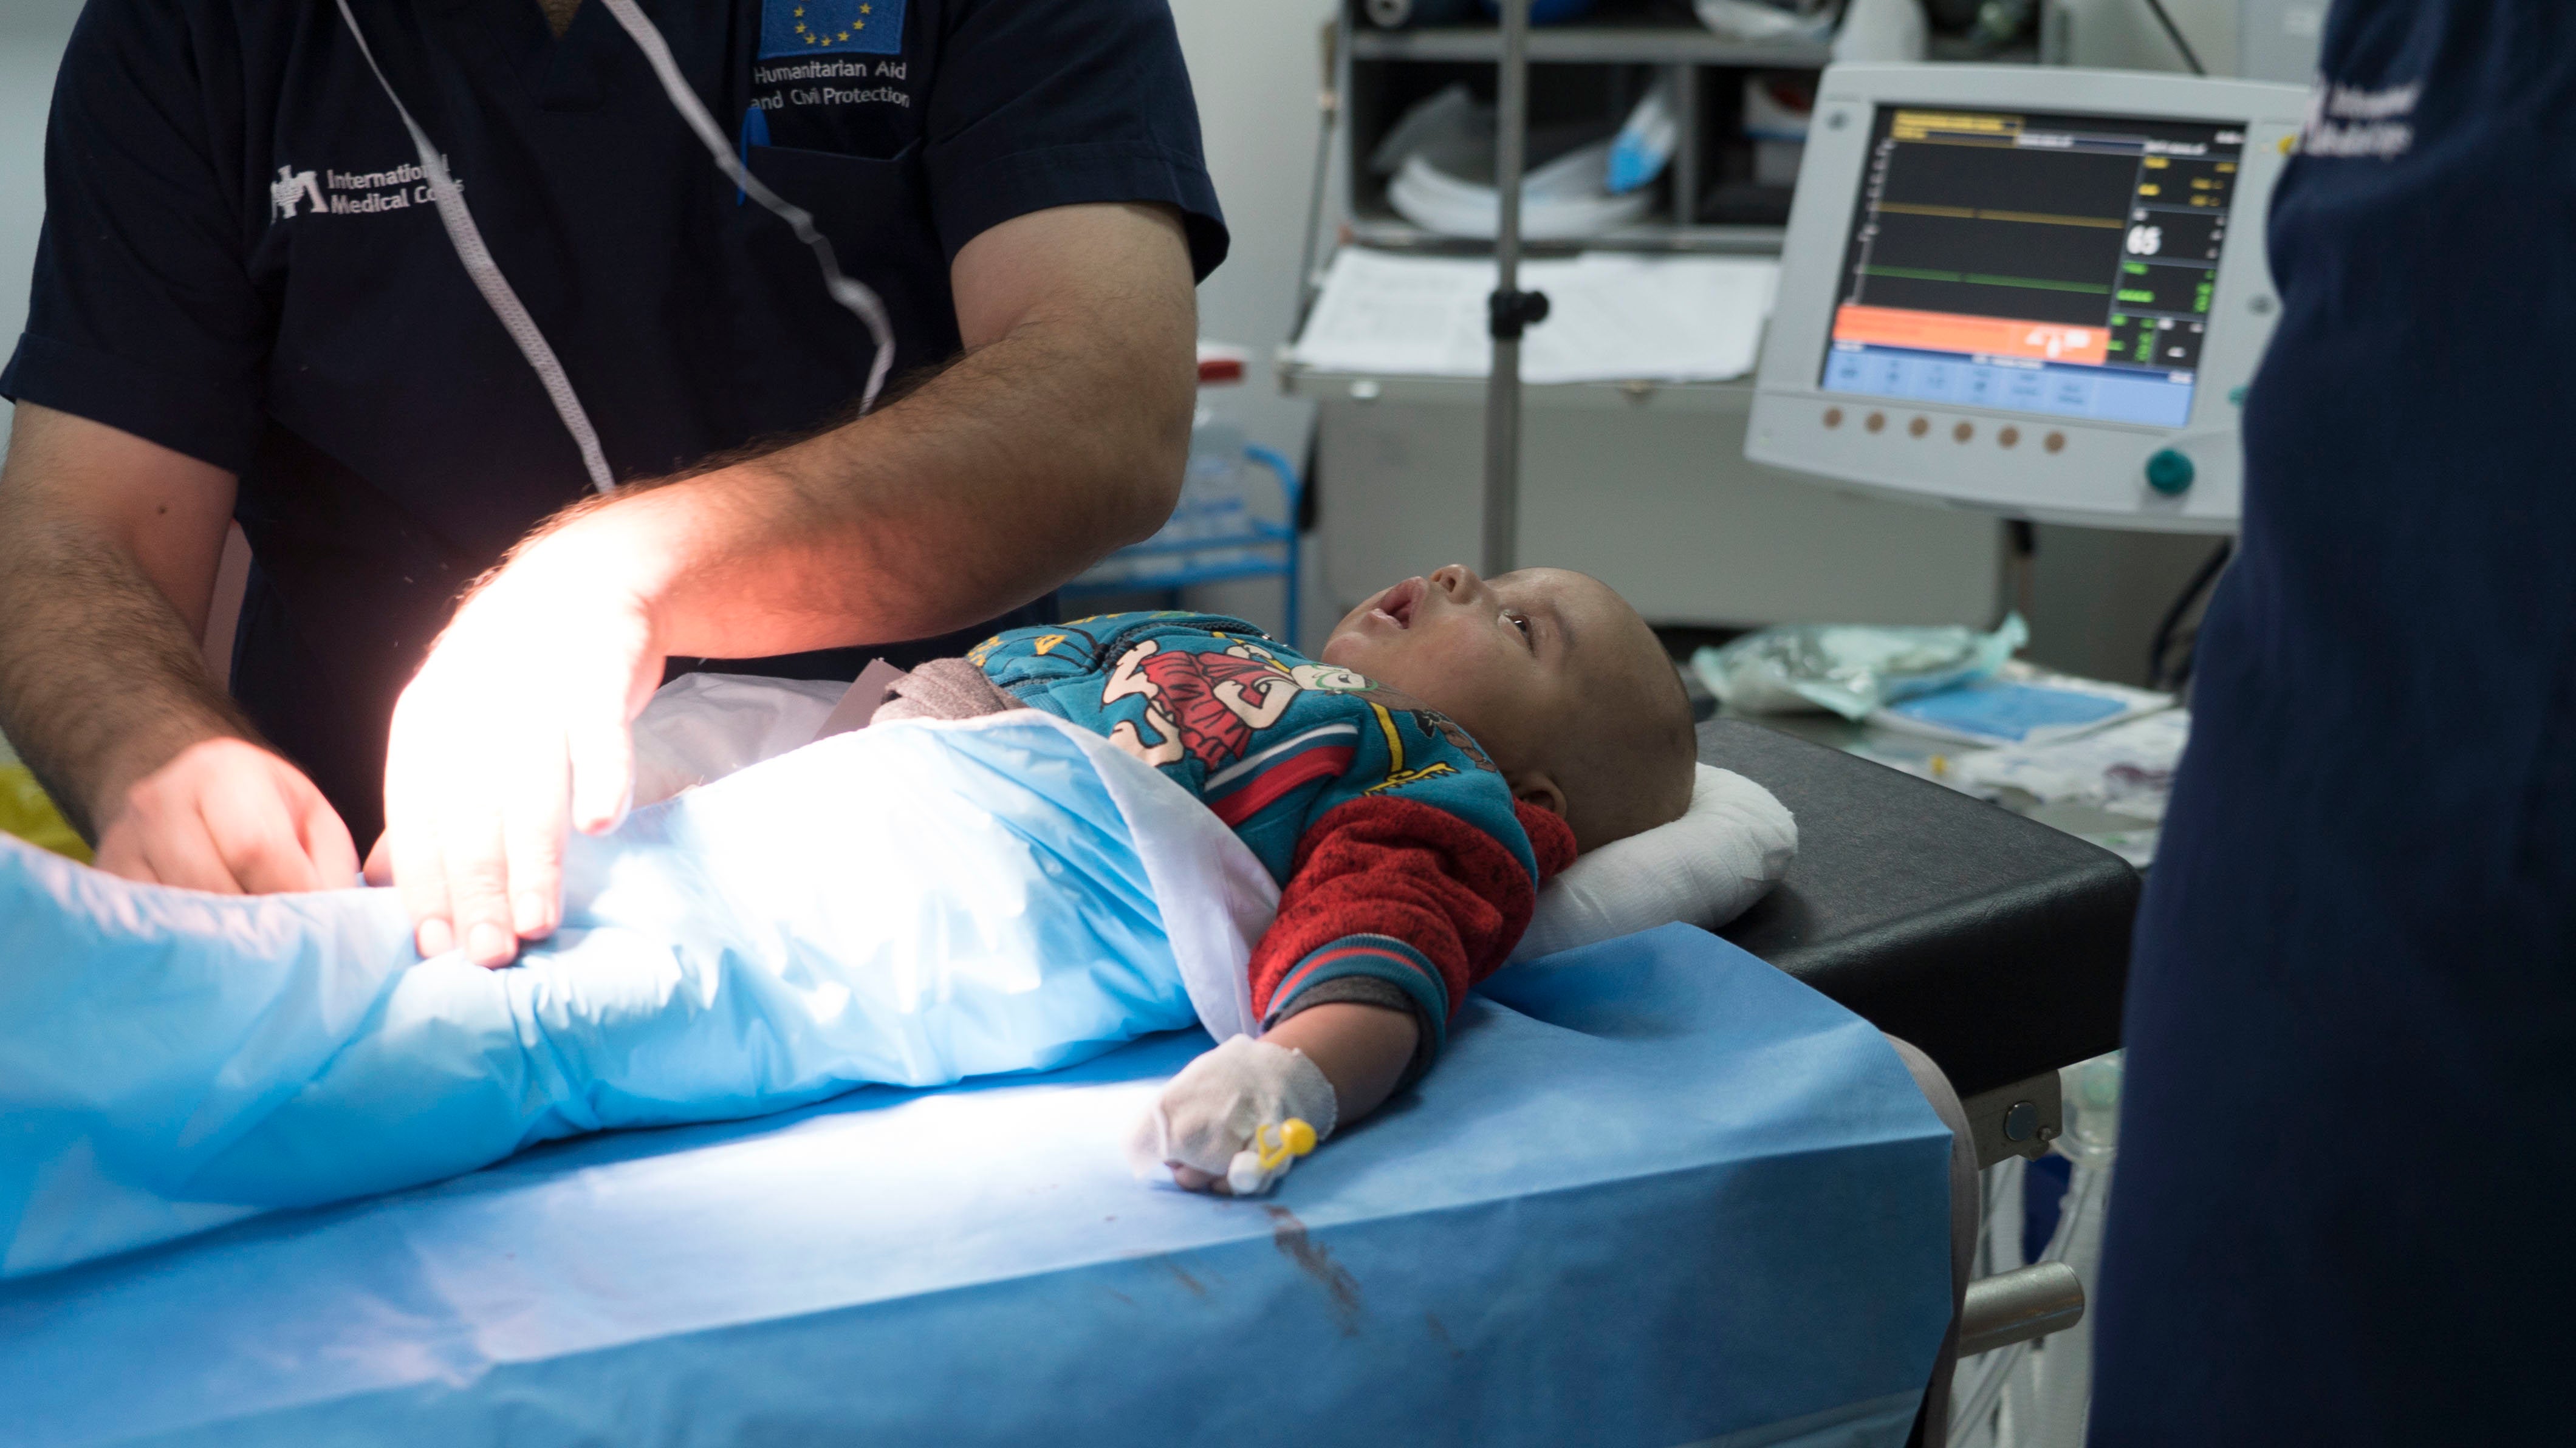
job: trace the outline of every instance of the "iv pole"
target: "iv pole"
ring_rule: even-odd
[[[1501,0],[1495,174],[1498,211],[1495,244],[1498,283],[1489,298],[1489,334],[1492,344],[1485,417],[1485,476],[1482,525],[1482,565],[1488,578],[1516,567],[1520,448],[1520,340],[1526,327],[1545,319],[1549,307],[1544,294],[1519,291],[1517,281],[1521,235],[1521,209],[1527,123],[1528,36],[1531,0]]]

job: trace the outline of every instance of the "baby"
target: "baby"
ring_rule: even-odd
[[[416,956],[400,900],[387,889],[239,898],[131,884],[0,839],[0,1175],[0,1278],[63,1265],[268,1211],[433,1181],[584,1130],[747,1117],[815,1102],[870,1082],[912,1086],[1067,1065],[1149,1033],[1226,1020],[1229,1038],[1176,1076],[1137,1132],[1130,1158],[1196,1189],[1259,1191],[1306,1150],[1429,1068],[1469,987],[1504,963],[1530,920],[1538,886],[1576,854],[1681,816],[1692,794],[1694,739],[1687,697],[1650,630],[1612,590],[1578,573],[1532,569],[1489,581],[1456,566],[1392,586],[1351,613],[1312,660],[1229,618],[1137,613],[1013,631],[913,672],[878,716],[957,720],[821,740],[640,811],[610,836],[571,842],[564,926],[507,970]],[[1275,917],[1239,908],[1277,886]]]
[[[1689,700],[1652,630],[1612,589],[1582,573],[1532,568],[1489,581],[1456,564],[1394,585],[1351,610],[1311,664],[1218,617],[1123,615],[1003,634],[968,656],[1013,703],[1046,709],[1097,731],[1192,791],[1251,847],[1283,887],[1279,913],[1252,955],[1253,1007],[1265,1036],[1230,1040],[1178,1076],[1131,1152],[1193,1189],[1259,1190],[1290,1158],[1234,1170],[1261,1128],[1294,1117],[1322,1136],[1365,1115],[1429,1067],[1467,990],[1506,960],[1530,920],[1537,887],[1579,853],[1679,817],[1690,802],[1696,746]]]

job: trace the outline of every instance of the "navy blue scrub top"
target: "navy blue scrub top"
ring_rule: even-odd
[[[2324,89],[2273,203],[2268,239],[2283,310],[2243,413],[2247,476],[2241,550],[2200,633],[2193,728],[2142,909],[2128,999],[2126,1100],[2098,1304],[2092,1445],[2564,1443],[2576,1350],[2576,716],[2576,7],[2565,0],[2337,0],[2324,42]]]
[[[366,848],[377,828],[389,709],[464,587],[539,520],[591,491],[578,452],[531,370],[464,271],[435,212],[402,123],[328,0],[90,0],[57,79],[47,150],[47,211],[26,332],[0,381],[0,394],[94,419],[240,474],[237,512],[257,559],[237,644],[232,688],[257,725],[318,782]],[[585,2],[557,41],[534,0],[356,0],[375,58],[455,175],[493,256],[560,357],[620,480],[665,475],[726,450],[814,430],[849,415],[873,360],[870,336],[825,293],[812,252],[722,177],[605,5]],[[1219,263],[1228,243],[1201,151],[1194,103],[1165,0],[640,0],[712,114],[736,129],[752,172],[818,218],[845,269],[882,295],[896,331],[895,384],[959,350],[947,263],[971,237],[1014,216],[1077,202],[1162,202],[1182,212],[1197,275]],[[982,629],[921,646],[767,662],[770,671],[846,679],[874,651],[903,661],[958,650]]]

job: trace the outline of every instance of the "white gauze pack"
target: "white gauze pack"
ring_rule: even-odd
[[[662,686],[634,722],[634,808],[642,808],[812,742],[850,685],[826,681],[798,681],[697,671]]]
[[[1678,921],[1714,931],[1760,899],[1782,877],[1797,852],[1797,830],[1793,816],[1767,789],[1743,776],[1699,763],[1690,806],[1681,818],[1586,853],[1540,890],[1532,922],[1510,959],[1530,959]]]

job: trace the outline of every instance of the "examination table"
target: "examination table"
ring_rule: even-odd
[[[1898,1105],[1874,1026],[1921,1045],[1965,1097],[1982,1160],[2039,1148],[2055,1124],[2054,1068],[2114,1047],[2135,874],[2108,853],[1931,784],[1743,723],[1703,725],[1702,757],[1767,784],[1800,819],[1801,855],[1776,891],[1716,939],[1677,925],[1506,970],[1468,1002],[1441,1068],[1414,1094],[1300,1166],[1272,1199],[1230,1202],[1135,1185],[1116,1167],[1119,1134],[1205,1036],[1148,1038],[1071,1071],[915,1093],[872,1089],[782,1117],[559,1142],[440,1186],[284,1215],[0,1287],[0,1442],[1125,1443],[1176,1437],[1245,1442],[1901,1444],[1915,1416],[1931,1347],[1950,1319],[1945,1133],[1917,1095]]]
[[[1927,781],[1739,720],[1715,719],[1700,725],[1701,759],[1752,777],[1773,791],[1800,822],[1800,850],[1785,879],[1721,934],[1930,1055],[1948,1076],[1978,1130],[1981,1163],[2036,1151],[2058,1124],[2056,1069],[2117,1048],[2131,925],[2143,881],[2128,863],[2087,842]]]

